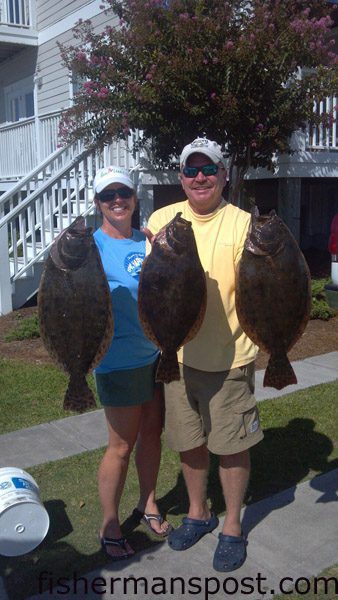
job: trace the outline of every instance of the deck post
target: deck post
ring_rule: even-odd
[[[10,271],[8,249],[8,236],[7,225],[4,225],[0,230],[0,302],[0,315],[4,315],[9,313],[13,311],[12,298],[12,286],[10,278]]]
[[[38,105],[38,87],[41,86],[41,78],[39,72],[39,68],[38,66],[34,75],[34,111],[35,133],[35,166],[39,165],[39,164],[44,157],[45,159],[45,155],[46,154],[42,153],[41,144],[40,127],[40,123]]]

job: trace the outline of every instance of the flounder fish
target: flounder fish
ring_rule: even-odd
[[[202,323],[206,307],[206,285],[205,274],[200,261],[191,222],[182,218],[180,212],[173,219],[157,233],[153,242],[151,252],[144,260],[140,276],[138,295],[139,318],[145,332],[149,339],[161,349],[161,355],[156,374],[156,380],[166,383],[180,379],[180,373],[176,354],[179,348],[194,338]]]
[[[292,233],[274,211],[267,215],[260,216],[258,210],[255,206],[252,212],[251,227],[246,238],[244,250],[236,274],[236,310],[241,327],[251,340],[262,350],[270,355],[264,378],[263,385],[281,389],[288,385],[297,383],[297,378],[287,356],[287,354],[303,333],[309,320],[311,305],[311,279],[309,269],[304,257]]]
[[[96,406],[95,398],[86,381],[86,375],[90,369],[96,366],[107,350],[113,334],[113,321],[111,297],[107,280],[102,266],[101,259],[92,234],[92,228],[86,228],[84,217],[78,217],[67,229],[63,230],[53,243],[43,271],[38,293],[38,312],[41,337],[50,355],[70,376],[68,387],[64,400],[63,409],[81,412]]]

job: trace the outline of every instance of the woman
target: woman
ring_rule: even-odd
[[[154,375],[159,351],[145,336],[138,319],[137,294],[139,275],[145,253],[145,236],[130,225],[137,201],[132,181],[126,169],[112,166],[99,170],[94,180],[93,186],[96,207],[102,216],[102,225],[94,235],[111,291],[114,317],[114,335],[110,347],[95,371],[95,377],[98,395],[104,408],[109,434],[108,446],[99,468],[98,477],[99,493],[103,511],[103,518],[100,534],[101,545],[114,560],[130,557],[134,552],[127,540],[122,536],[118,514],[119,505],[125,483],[130,455],[136,442],[135,458],[140,488],[140,497],[134,515],[156,534],[164,538],[172,528],[159,514],[155,498],[155,490],[160,461],[161,447],[160,437],[163,423],[163,390],[155,385]]]

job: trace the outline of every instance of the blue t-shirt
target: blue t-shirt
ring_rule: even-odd
[[[134,228],[132,238],[128,239],[113,239],[99,228],[94,234],[94,239],[99,250],[104,270],[106,274],[112,298],[114,323],[114,332],[112,342],[107,352],[95,370],[96,373],[107,373],[111,371],[138,368],[150,364],[156,360],[158,349],[145,335],[139,321],[137,299],[140,270],[145,256],[145,235]]]

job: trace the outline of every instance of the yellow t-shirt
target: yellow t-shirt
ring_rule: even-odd
[[[257,348],[243,332],[238,321],[235,306],[235,270],[240,258],[250,221],[250,214],[223,200],[214,212],[206,215],[195,214],[187,200],[158,209],[151,216],[147,226],[154,235],[180,211],[184,219],[191,221],[201,262],[206,275],[207,289],[207,304],[206,313],[201,327],[195,338],[178,351],[179,362],[200,370],[213,372],[226,370],[247,364],[255,359]],[[150,251],[149,243],[146,251]]]

